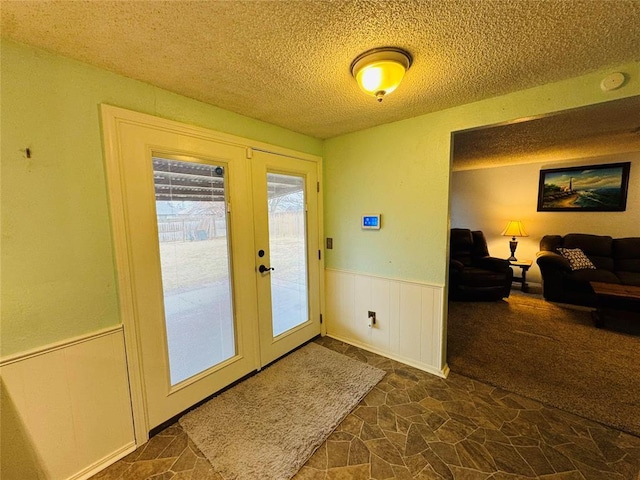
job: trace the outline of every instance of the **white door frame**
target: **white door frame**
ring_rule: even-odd
[[[113,239],[119,301],[119,311],[124,330],[126,353],[136,446],[144,444],[149,438],[149,431],[141,359],[140,337],[135,316],[135,304],[132,277],[130,250],[126,232],[126,214],[124,202],[119,129],[122,124],[134,124],[191,137],[211,140],[243,147],[247,149],[247,158],[251,158],[252,149],[259,150],[300,159],[316,162],[319,182],[318,203],[318,244],[323,246],[323,217],[322,158],[293,150],[178,122],[113,106],[102,104],[101,109],[109,206]],[[320,313],[324,313],[324,254],[319,265]],[[254,345],[256,358],[260,358],[259,351],[259,338],[255,334]],[[324,322],[321,326],[321,334],[326,335],[326,327]]]

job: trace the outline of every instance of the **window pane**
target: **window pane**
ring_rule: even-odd
[[[224,169],[220,166],[153,158],[158,229],[165,311],[165,322],[170,363],[171,384],[174,385],[235,355],[236,349],[232,306],[231,281],[226,209]]]
[[[267,178],[268,193],[269,237],[270,258],[271,264],[275,269],[271,274],[272,318],[274,337],[308,321],[308,298],[306,240],[304,178],[288,175],[268,173]]]

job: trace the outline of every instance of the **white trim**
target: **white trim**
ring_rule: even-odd
[[[317,194],[318,210],[318,246],[321,253],[321,258],[319,262],[319,288],[320,310],[320,314],[323,318],[320,331],[322,336],[326,335],[326,310],[325,287],[325,262],[326,252],[324,238],[324,200],[323,193],[324,189],[323,168],[323,163],[320,159],[317,164],[317,179],[319,186]]]
[[[77,473],[67,478],[67,480],[86,480],[90,478],[126,456],[137,449],[134,441],[119,449]]]
[[[126,232],[126,213],[124,205],[124,193],[123,178],[120,163],[120,151],[118,127],[119,122],[125,121],[128,117],[142,121],[146,116],[133,115],[130,111],[102,104],[101,109],[108,198],[117,278],[120,316],[124,326],[124,338],[132,408],[135,441],[139,447],[149,439],[147,415],[145,404],[141,362],[141,351],[135,318],[134,293],[132,287],[132,274],[129,249]]]
[[[293,150],[204,128],[186,124],[101,103],[104,150],[111,225],[118,284],[118,291],[120,310],[124,334],[136,442],[138,446],[148,441],[148,418],[139,329],[136,320],[136,309],[132,262],[129,241],[126,233],[127,213],[124,202],[125,192],[121,161],[120,125],[132,125],[151,128],[173,134],[245,148],[263,151],[316,163],[319,172],[322,172],[322,157]],[[322,262],[319,266],[319,279],[321,292],[324,287],[324,271]],[[322,198],[319,194],[319,211],[322,211]],[[322,231],[320,227],[319,238],[322,245]]]
[[[104,121],[105,116],[112,118],[115,122],[139,125],[152,125],[157,128],[193,137],[217,141],[218,142],[262,151],[290,157],[303,160],[307,160],[315,162],[321,161],[321,157],[314,155],[266,143],[229,134],[212,130],[207,128],[190,125],[184,123],[105,104],[101,104],[103,119]]]
[[[331,268],[326,266],[325,271],[329,271],[354,275],[364,276],[388,280],[411,285],[425,286],[442,289],[445,288],[445,284],[441,284],[437,283],[421,281],[417,280],[411,280],[403,279],[396,277],[390,277],[377,274],[359,272],[351,270]]]
[[[0,368],[10,364],[45,354],[81,343],[85,342],[123,330],[123,325],[120,324],[115,326],[107,328],[90,333],[53,343],[33,349],[4,357],[0,359]]]
[[[442,378],[447,378],[450,371],[448,364],[445,364],[441,371],[428,365],[420,363],[398,355],[394,355],[388,352],[383,351],[362,343],[330,334],[327,334],[328,337],[359,348],[399,362]]]

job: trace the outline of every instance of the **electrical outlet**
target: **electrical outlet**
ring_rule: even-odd
[[[329,237],[327,237],[326,240],[326,248],[329,249],[333,249],[333,238]]]

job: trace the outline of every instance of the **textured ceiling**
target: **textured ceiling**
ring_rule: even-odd
[[[224,108],[321,139],[535,86],[640,59],[640,0],[540,0],[302,1],[1,1],[2,36],[67,56]],[[361,51],[387,45],[397,46],[410,51],[415,60],[402,85],[380,104],[360,92],[349,71],[350,63]]]
[[[640,95],[576,109],[525,121],[461,132],[454,134],[454,147],[453,170],[464,170],[514,164],[575,159],[640,151]]]

